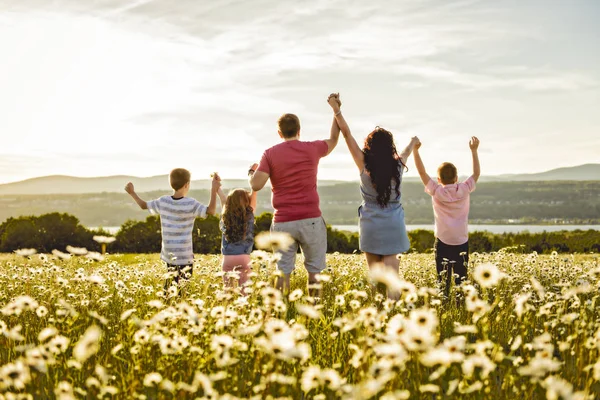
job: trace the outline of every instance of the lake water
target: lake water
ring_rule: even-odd
[[[508,233],[517,233],[527,231],[531,233],[539,233],[544,231],[551,232],[564,230],[568,231],[581,230],[587,230],[591,229],[600,231],[600,225],[479,225],[469,224],[469,232],[482,231],[487,231],[495,234]],[[331,225],[334,229],[350,231],[351,232],[358,232],[358,225]],[[411,231],[412,230],[424,229],[433,231],[434,227],[433,225],[423,224],[425,225],[407,225],[407,230]]]
[[[579,230],[587,230],[591,229],[600,231],[600,225],[513,225],[473,225],[469,225],[469,232],[482,231],[488,231],[495,234],[504,233],[517,233],[527,231],[531,233],[537,233],[545,231],[552,232],[564,230],[568,231]],[[331,225],[334,229],[354,232],[358,232],[358,225]],[[407,225],[408,231],[422,229],[434,231],[433,225],[423,224],[425,225]],[[103,229],[114,235],[119,231],[120,227],[103,227]],[[98,229],[95,227],[90,227],[90,229]]]

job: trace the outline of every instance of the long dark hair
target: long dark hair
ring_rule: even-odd
[[[247,191],[243,189],[234,189],[227,197],[226,204],[222,214],[222,218],[225,229],[225,237],[230,243],[238,242],[245,239],[248,223],[251,217],[253,209],[250,206],[250,197]]]
[[[407,167],[400,159],[395,146],[392,134],[388,131],[377,126],[366,138],[363,150],[365,166],[366,171],[369,173],[372,183],[377,192],[377,202],[382,208],[388,205],[392,190],[392,181],[395,181],[395,190],[397,197],[400,196],[400,177],[401,173],[397,163],[399,163],[405,168]]]

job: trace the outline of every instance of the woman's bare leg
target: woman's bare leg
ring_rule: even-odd
[[[366,252],[364,253],[366,258],[366,259],[369,269],[373,268],[373,266],[379,263],[383,263],[383,256],[371,253]]]
[[[387,256],[383,256],[383,263],[384,263],[386,267],[392,269],[398,276],[399,270],[399,265],[400,261],[397,255],[385,255]],[[388,298],[394,300],[398,300],[400,294],[391,292],[388,289]]]
[[[364,253],[366,258],[366,259],[369,270],[373,268],[377,265],[382,263],[383,261],[383,256],[371,253],[366,252]],[[372,285],[371,283],[371,289],[373,293],[381,292],[382,291],[380,287],[379,286],[381,285]],[[383,292],[384,296],[386,294],[385,290],[384,288]]]

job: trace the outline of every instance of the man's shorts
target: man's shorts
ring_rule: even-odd
[[[299,247],[304,255],[304,262],[306,270],[310,273],[320,273],[325,269],[326,265],[327,237],[327,230],[325,222],[322,217],[306,219],[286,222],[272,223],[271,227],[271,231],[276,232],[283,232],[287,233],[294,239],[294,243],[286,251],[279,251],[276,253],[281,254],[281,258],[278,262],[278,269],[282,271],[286,275],[291,273],[295,268],[296,255]]]

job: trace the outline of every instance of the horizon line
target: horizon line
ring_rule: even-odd
[[[18,180],[0,182],[0,185],[5,185],[21,183],[39,179],[52,178],[92,179],[104,179],[122,177],[126,178],[147,179],[163,177],[168,176],[168,172],[164,174],[143,176],[129,175],[125,174],[92,176],[82,176],[59,174],[36,176]],[[563,167],[559,167],[547,170],[535,172],[507,173],[503,173],[491,175],[486,175],[482,174],[482,177],[507,177],[519,175],[533,175],[551,172],[562,169],[566,169],[589,166],[600,166],[600,163],[585,163],[583,164],[574,165]],[[357,179],[319,179],[317,180],[324,181],[354,182],[359,180]],[[223,180],[244,180],[247,178],[234,178],[222,177]],[[198,179],[192,179],[192,181],[206,181],[211,180],[208,178],[202,178]],[[413,177],[418,178],[418,174]],[[462,176],[469,176],[467,174]]]

